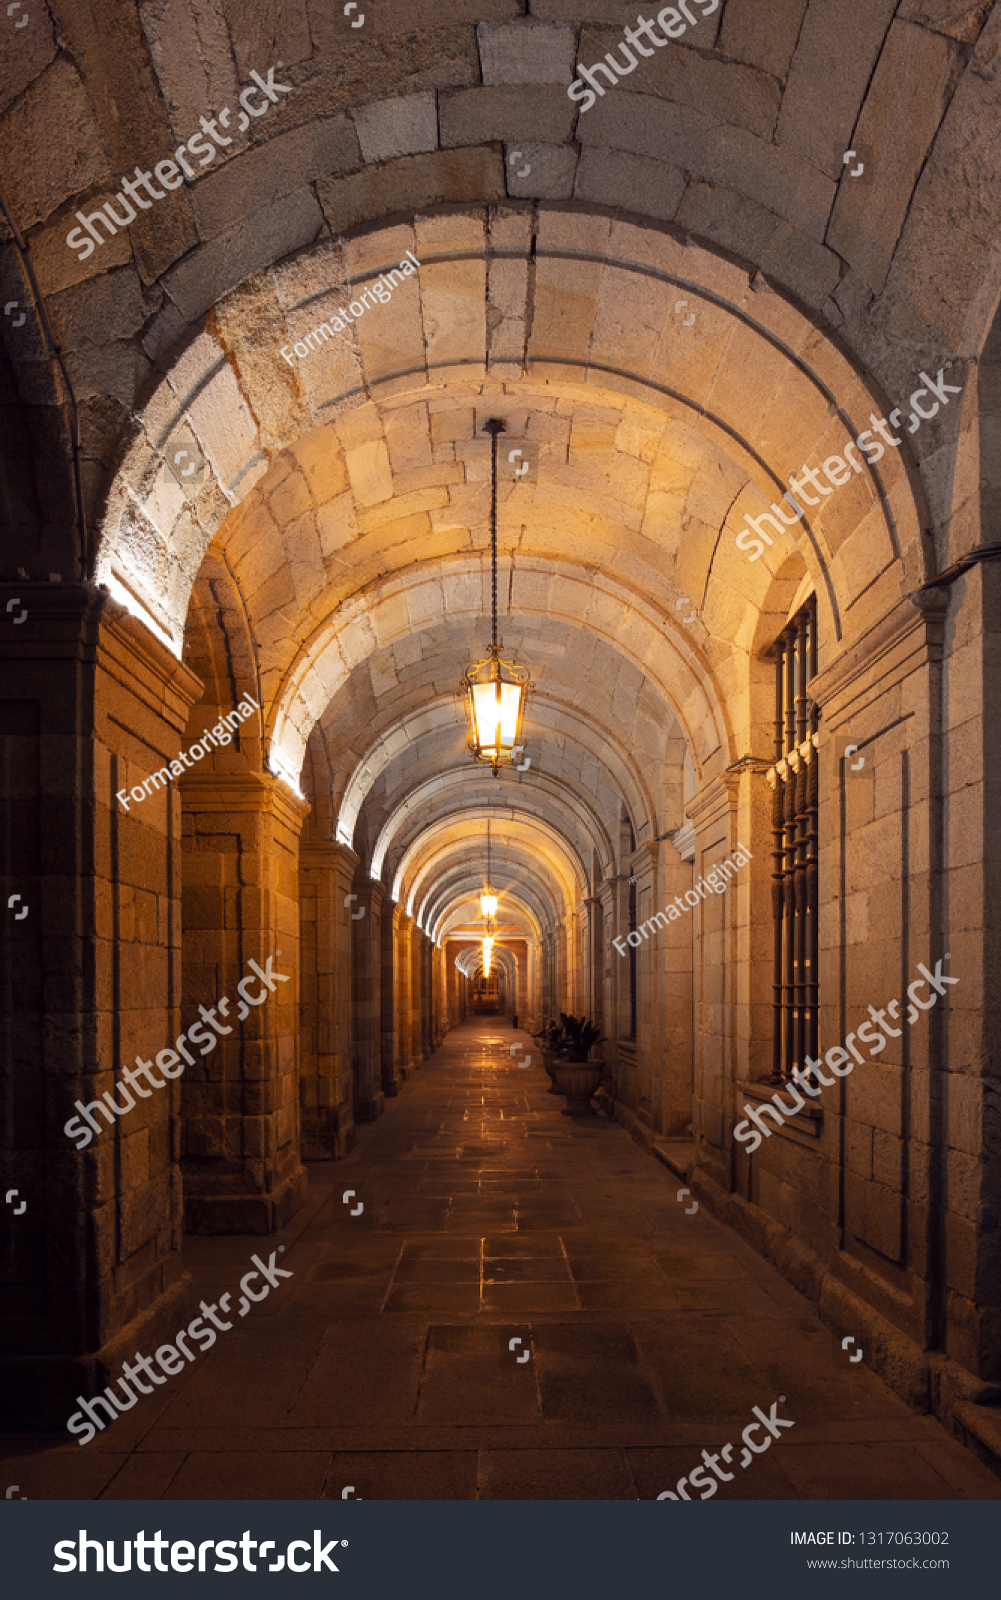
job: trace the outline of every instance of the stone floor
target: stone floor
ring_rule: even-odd
[[[503,1021],[480,1017],[454,1031],[342,1164],[312,1167],[310,1201],[278,1239],[189,1239],[184,1254],[203,1296],[215,1301],[250,1268],[250,1256],[286,1246],[278,1263],[294,1273],[191,1368],[133,1408],[85,1448],[38,1434],[3,1438],[4,1482],[31,1499],[341,1498],[345,1488],[361,1499],[653,1498],[730,1442],[733,1481],[720,1484],[719,1499],[998,1499],[1000,1482],[929,1417],[916,1415],[862,1364],[852,1366],[810,1306],[774,1269],[716,1220],[675,1200],[678,1182],[613,1122],[568,1116],[536,1060],[519,1068],[509,1046],[532,1041]],[[741,1471],[741,1431],[781,1397],[778,1414],[796,1424]]]

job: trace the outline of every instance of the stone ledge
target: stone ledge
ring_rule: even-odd
[[[986,1406],[965,1399],[954,1406],[952,1414],[956,1436],[986,1465],[1001,1477],[1001,1410],[996,1406]]]

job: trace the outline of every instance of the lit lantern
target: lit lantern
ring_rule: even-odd
[[[484,937],[482,942],[483,948],[483,971],[484,977],[489,977],[490,973],[493,947],[495,940],[491,937]]]
[[[492,553],[492,641],[488,648],[488,658],[468,668],[461,680],[469,735],[468,749],[476,760],[490,765],[497,777],[500,766],[513,763],[521,736],[525,705],[530,684],[529,669],[501,659],[502,642],[497,636],[497,439],[505,424],[498,419],[488,419],[483,428],[492,435],[491,549]]]
[[[488,819],[487,830],[487,873],[485,890],[479,897],[481,915],[488,923],[496,913],[498,904],[498,898],[493,892],[491,886],[492,879],[491,864],[491,834],[490,823]]]

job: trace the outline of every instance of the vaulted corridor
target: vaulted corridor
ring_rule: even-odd
[[[997,182],[1001,0],[701,0],[697,22],[670,15],[619,79],[627,0],[380,0],[354,18],[326,0],[59,0],[7,23],[0,54],[0,1124],[0,1411],[11,1480],[30,1496],[275,1494],[340,1496],[662,1495],[726,1444],[749,1456],[718,1497],[986,1495],[1001,1479],[1000,758],[996,748],[1001,590],[1001,186]]]
[[[533,1044],[504,1018],[480,1018],[458,1026],[343,1164],[311,1169],[311,1202],[267,1247],[287,1246],[281,1265],[295,1275],[220,1342],[191,1374],[121,1418],[83,1453],[72,1443],[45,1450],[37,1438],[7,1441],[5,1469],[29,1498],[341,1498],[346,1488],[362,1499],[652,1499],[698,1467],[703,1450],[714,1456],[733,1443],[717,1494],[752,1499],[998,1499],[1001,1484],[931,1418],[917,1416],[864,1365],[852,1365],[805,1299],[730,1230],[677,1196],[678,1181],[612,1121],[568,1114],[538,1064],[518,1066]],[[215,1304],[248,1263],[253,1241],[188,1239],[183,1255],[204,1300]],[[778,1415],[795,1423],[769,1448],[759,1427],[753,1456],[739,1442],[757,1407],[767,1416],[782,1394]]]

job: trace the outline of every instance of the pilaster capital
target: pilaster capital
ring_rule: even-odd
[[[889,612],[810,681],[806,690],[808,698],[822,709],[826,726],[839,727],[847,712],[855,720],[870,705],[889,695],[902,680],[928,664],[942,659],[948,594],[943,588],[929,588],[901,597]]]
[[[177,780],[187,810],[208,813],[228,813],[238,817],[254,814],[269,816],[280,822],[298,839],[304,821],[312,809],[309,803],[296,796],[282,780],[270,774],[242,773],[219,773],[194,771]]]
[[[722,821],[736,815],[740,782],[742,773],[728,770],[705,783],[696,795],[689,800],[687,810],[697,837],[713,829]]]

